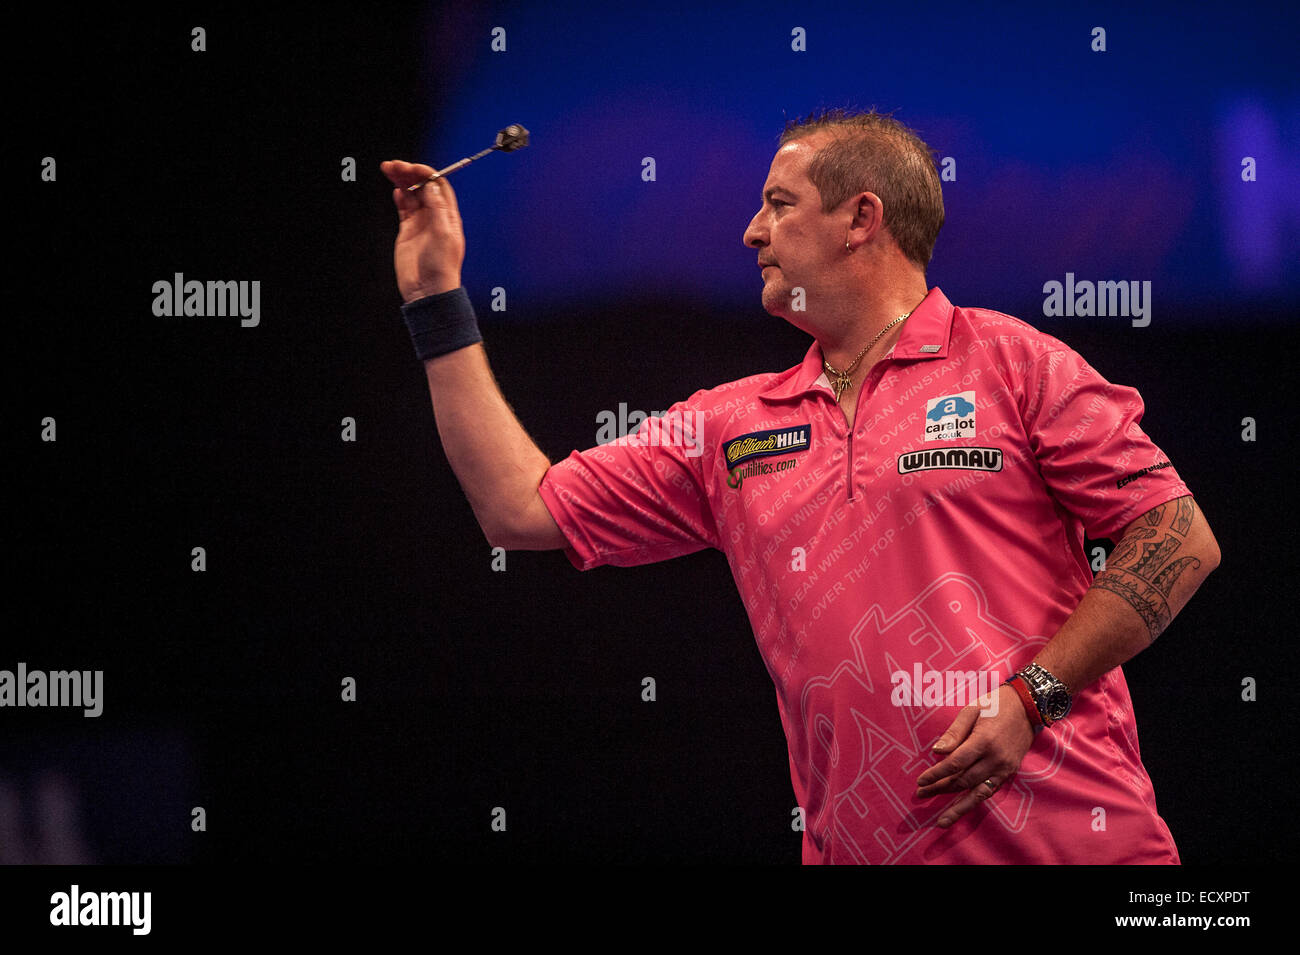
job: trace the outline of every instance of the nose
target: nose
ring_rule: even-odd
[[[760,248],[766,244],[766,230],[759,225],[761,214],[761,209],[751,220],[744,232],[742,240],[745,245]]]

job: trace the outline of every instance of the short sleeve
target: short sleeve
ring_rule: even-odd
[[[677,402],[661,416],[648,416],[632,434],[569,456],[551,466],[538,488],[546,507],[568,542],[564,552],[580,571],[602,565],[633,566],[664,560],[719,545],[718,532],[705,486],[702,414],[688,402]]]
[[[1089,538],[1116,539],[1131,522],[1145,512],[1165,502],[1191,493],[1166,456],[1140,428],[1145,406],[1137,389],[1108,382],[1077,353],[1068,349],[1043,353],[1030,367],[1021,396],[1022,414],[1031,448],[1047,486],[1061,505],[1079,518]]]

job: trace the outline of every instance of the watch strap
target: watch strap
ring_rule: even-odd
[[[1004,681],[1004,685],[1010,685],[1017,693],[1021,700],[1031,724],[1037,729],[1047,725],[1027,684],[1023,677],[1018,673]]]

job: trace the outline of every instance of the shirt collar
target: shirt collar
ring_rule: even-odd
[[[884,357],[899,360],[921,360],[947,357],[949,349],[954,307],[937,286],[932,288],[903,324],[898,340]],[[760,399],[771,401],[783,401],[811,392],[819,391],[834,395],[824,368],[824,361],[819,343],[814,340],[800,365],[793,374],[757,395]]]

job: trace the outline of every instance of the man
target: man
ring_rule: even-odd
[[[1131,702],[1120,665],[1155,640],[1220,560],[1214,537],[1180,476],[1139,427],[1144,405],[1135,389],[1110,384],[1065,344],[999,312],[954,307],[924,276],[944,215],[933,153],[912,131],[886,116],[835,111],[787,126],[744,240],[762,268],[764,308],[814,336],[802,364],[697,392],[624,439],[551,463],[527,437],[493,382],[459,275],[465,245],[453,192],[444,180],[408,193],[433,172],[428,166],[385,162],[402,222],[394,256],[405,316],[426,372],[443,447],[490,543],[512,549],[563,548],[575,566],[636,565],[715,546],[726,554],[776,691],[798,804],[805,814],[804,862],[905,863],[1178,863],[1178,853],[1140,758]],[[1118,540],[1104,570],[1092,579],[1083,533]]]

